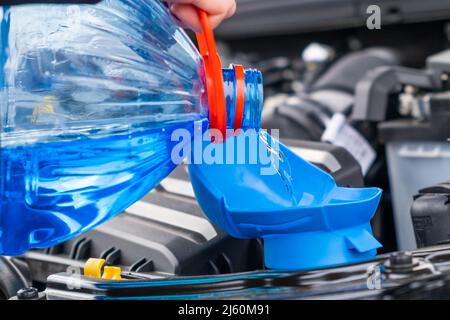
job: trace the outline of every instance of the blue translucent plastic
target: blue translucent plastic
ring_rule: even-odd
[[[319,268],[365,260],[376,255],[376,249],[382,245],[373,237],[370,222],[377,209],[382,191],[376,188],[355,189],[337,187],[331,176],[298,156],[265,132],[256,130],[248,133],[246,148],[238,147],[240,136],[231,136],[225,143],[219,162],[226,163],[227,153],[232,152],[236,164],[218,164],[213,166],[206,164],[190,164],[189,171],[196,197],[201,207],[211,220],[232,236],[239,238],[263,238],[265,263],[268,268],[284,270]],[[252,164],[238,164],[237,156],[238,152],[245,152],[246,159],[250,159],[255,147],[272,157],[279,159],[278,163],[265,161],[261,158]],[[210,142],[204,141],[202,145],[203,151],[211,147]],[[262,174],[262,172],[270,173],[269,169],[276,169],[274,174]]]
[[[192,132],[192,122],[183,124],[169,125],[159,128],[150,123],[148,129],[142,124],[139,131],[115,133],[101,138],[90,138],[80,134],[71,138],[75,140],[6,147],[2,148],[1,164],[4,168],[5,175],[2,179],[4,183],[2,190],[1,224],[2,228],[0,251],[9,255],[21,253],[30,248],[48,247],[70,238],[103,222],[125,209],[143,196],[161,180],[170,173],[175,166],[170,159],[170,151],[175,142],[171,142],[170,137],[173,130],[184,127]]]
[[[106,0],[96,5],[32,5],[1,8],[0,85],[1,135],[0,210],[0,254],[13,255],[20,254],[30,248],[48,247],[86,231],[119,213],[146,194],[177,165],[171,161],[171,134],[174,130],[182,128],[192,132],[195,121],[206,121],[208,107],[205,100],[202,60],[196,49],[182,29],[178,27],[166,7],[159,1],[131,0]]]
[[[241,129],[259,128],[261,121],[261,116],[263,105],[263,81],[261,72],[254,69],[249,69],[244,72],[245,87],[243,120],[242,121]],[[233,68],[223,69],[224,88],[227,112],[227,128],[233,128],[235,116],[236,84],[236,75]]]
[[[96,5],[31,5],[0,8],[0,142],[1,146],[0,189],[0,255],[18,255],[31,248],[45,248],[64,241],[90,229],[114,216],[142,197],[163,179],[176,165],[170,157],[174,145],[187,144],[191,141],[172,141],[171,135],[174,130],[184,129],[192,133],[194,126],[208,128],[208,109],[201,56],[184,31],[177,25],[162,1],[132,0],[105,0]],[[251,114],[250,101],[262,96],[261,74],[248,69],[245,73],[247,98],[245,110],[246,123],[251,126],[259,121],[260,111],[255,119]],[[235,77],[233,69],[224,69],[228,112],[235,112]]]

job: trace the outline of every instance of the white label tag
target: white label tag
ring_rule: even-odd
[[[346,118],[343,114],[337,113],[330,119],[322,136],[321,140],[339,146],[343,147],[352,154],[359,163],[361,167],[363,175],[365,175],[375,160],[376,158],[376,154],[373,148],[359,132],[347,123]]]

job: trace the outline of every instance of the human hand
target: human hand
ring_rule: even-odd
[[[198,8],[204,10],[209,16],[211,27],[214,28],[218,26],[223,20],[233,16],[236,10],[236,0],[166,0],[170,7],[171,12],[186,25],[195,31],[201,31],[201,26],[196,9]]]

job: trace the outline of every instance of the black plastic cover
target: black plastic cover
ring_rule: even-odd
[[[10,258],[0,256],[0,299],[7,299],[16,295],[17,291],[27,286],[28,285],[27,281],[24,276],[17,267],[11,262]]]
[[[422,141],[447,142],[450,137],[450,92],[447,92],[430,95],[430,114],[429,119],[422,121],[411,119],[403,119],[384,122],[379,124],[379,138],[381,142],[386,142],[417,141]]]
[[[416,239],[417,245],[419,248],[446,243],[450,243],[450,182],[442,183],[442,184],[420,190],[418,195],[416,195],[411,211],[412,218]]]

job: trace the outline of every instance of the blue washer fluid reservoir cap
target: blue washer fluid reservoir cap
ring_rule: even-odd
[[[268,268],[283,270],[297,270],[319,268],[362,261],[374,257],[381,244],[373,237],[370,221],[373,217],[378,206],[382,191],[377,188],[339,188],[331,176],[303,159],[265,132],[261,130],[248,130],[238,135],[231,136],[222,144],[213,144],[205,139],[198,139],[193,143],[201,143],[201,148],[195,147],[191,149],[203,150],[203,156],[214,155],[214,161],[190,161],[189,172],[197,199],[201,207],[211,220],[229,234],[237,238],[264,238],[265,263]],[[257,161],[249,161],[255,158],[256,151]]]

